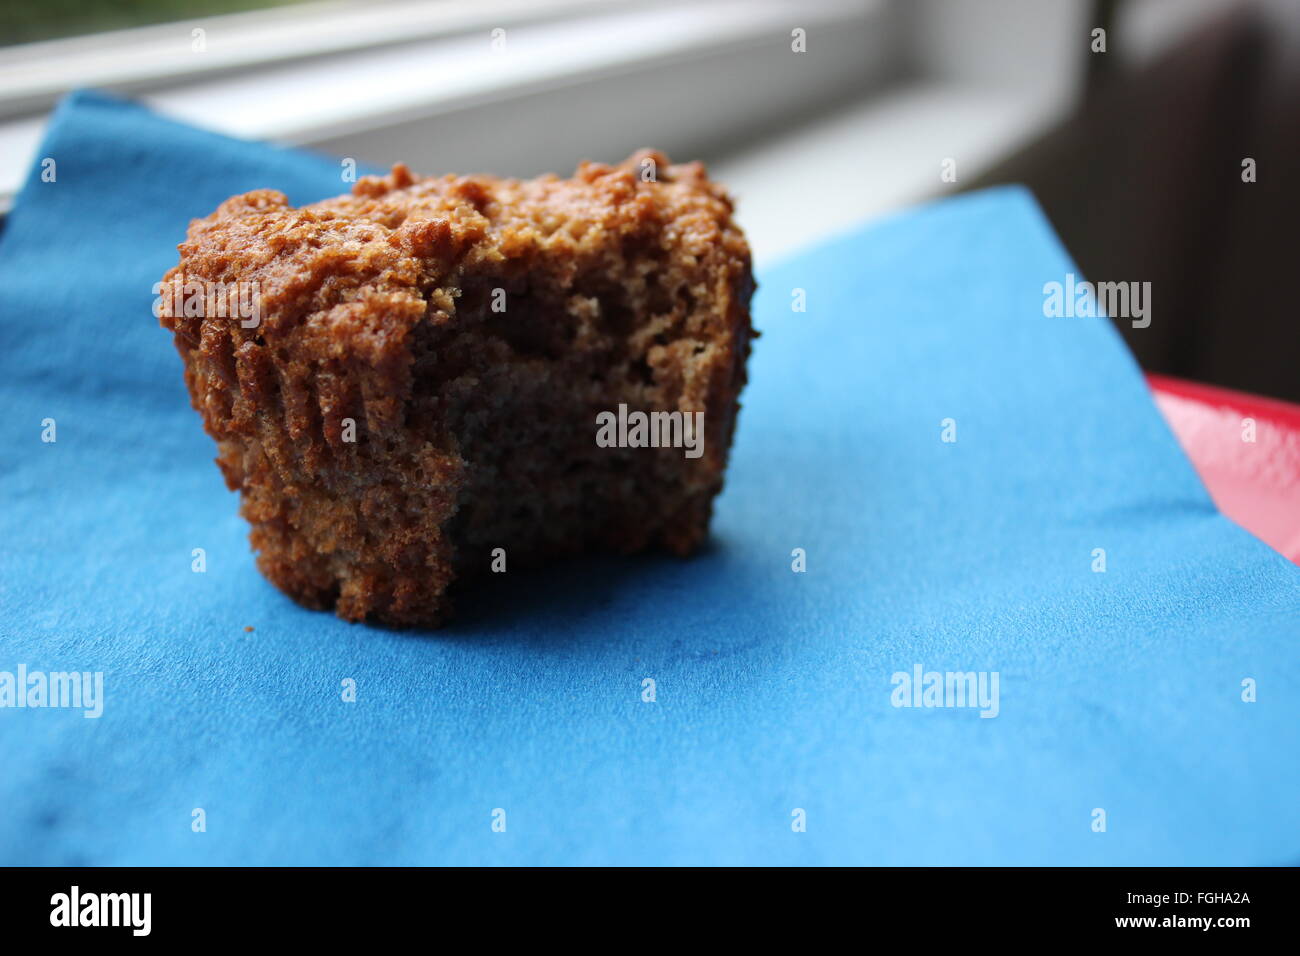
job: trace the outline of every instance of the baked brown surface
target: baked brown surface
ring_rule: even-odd
[[[504,548],[509,569],[584,550],[636,551],[656,545],[686,555],[706,537],[713,497],[720,491],[750,345],[751,257],[727,196],[697,164],[672,166],[661,154],[644,151],[616,166],[582,163],[572,179],[508,180],[485,176],[414,177],[404,166],[358,182],[350,194],[295,210],[279,192],[262,190],[231,198],[205,219],[194,221],[166,282],[255,284],[260,294],[260,324],[245,329],[236,318],[185,315],[164,298],[161,322],[174,332],[193,403],[219,447],[218,463],[231,490],[239,490],[260,568],[273,583],[304,604],[392,624],[437,624],[448,612],[447,588],[455,578],[489,572],[494,548]],[[704,412],[703,455],[690,459],[681,448],[599,447],[596,417],[623,404],[631,410]],[[653,161],[657,181],[642,181],[646,162]]]

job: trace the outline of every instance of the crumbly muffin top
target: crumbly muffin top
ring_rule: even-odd
[[[265,320],[258,333],[270,340],[305,323],[359,327],[330,327],[330,337],[384,335],[423,318],[444,322],[453,311],[460,273],[530,277],[563,292],[578,274],[600,268],[612,249],[635,243],[671,251],[676,259],[749,261],[748,246],[732,219],[732,202],[724,190],[709,179],[701,163],[674,165],[661,153],[643,149],[617,165],[583,162],[570,180],[550,175],[525,181],[480,175],[416,178],[405,165],[397,164],[388,175],[362,178],[350,194],[294,209],[280,191],[259,190],[230,198],[208,217],[191,222],[187,240],[179,246],[182,262],[167,276],[210,281],[257,281]]]

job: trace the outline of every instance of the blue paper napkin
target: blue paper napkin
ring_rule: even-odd
[[[296,606],[258,576],[238,513],[182,385],[180,358],[151,313],[152,285],[173,262],[187,223],[238,191],[273,186],[300,204],[345,190],[336,161],[198,131],[99,95],[78,94],[62,104],[0,240],[0,595],[0,673],[103,673],[102,716],[56,707],[0,707],[0,862],[13,864],[498,863],[1277,864],[1300,860],[1300,570],[1220,516],[1152,405],[1139,373],[1105,320],[1045,318],[1042,286],[1076,271],[1027,193],[1003,189],[932,205],[828,242],[760,275],[757,342],[732,462],[707,553],[688,561],[657,557],[576,561],[539,574],[511,573],[461,603],[461,615],[443,631],[410,634],[350,624]],[[926,695],[927,674],[969,674],[992,706],[956,706],[965,677]]]

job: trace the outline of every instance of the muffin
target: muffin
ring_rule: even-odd
[[[349,194],[295,209],[281,193],[263,189],[228,199],[209,217],[192,222],[177,265],[164,277],[156,311],[183,359],[190,398],[219,449],[217,462],[230,489],[239,490],[259,568],[278,587],[304,605],[393,625],[437,625],[448,613],[451,582],[589,551],[633,552],[655,547],[686,556],[706,538],[713,499],[722,487],[750,345],[751,256],[727,195],[698,164],[672,165],[659,153],[643,150],[617,166],[583,162],[570,180],[547,176],[525,181],[477,175],[419,178],[399,164],[387,176],[363,178]]]

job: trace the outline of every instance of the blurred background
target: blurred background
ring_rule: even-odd
[[[1034,191],[1085,275],[1099,281],[1151,281],[1152,323],[1145,329],[1117,325],[1147,370],[1300,401],[1300,327],[1291,286],[1300,200],[1300,2],[1285,0],[721,0],[687,3],[616,0],[399,0],[331,3],[252,0],[8,0],[0,11],[0,204],[8,205],[31,165],[50,111],[67,90],[91,86],[137,98],[167,114],[224,132],[303,145],[381,168],[401,159],[421,173],[484,171],[512,175],[570,171],[579,157],[615,161],[643,145],[657,146],[676,159],[703,158],[735,194],[759,264],[866,220],[938,195],[1007,182],[1025,183]]]

